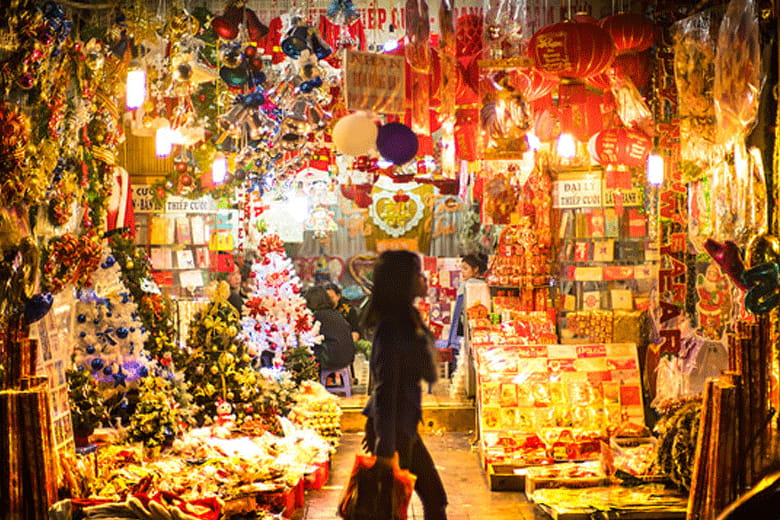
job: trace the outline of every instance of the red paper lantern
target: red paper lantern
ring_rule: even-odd
[[[609,70],[601,73],[590,77],[585,80],[588,85],[594,88],[601,90],[607,90],[611,88],[611,79],[614,74],[614,68]]]
[[[647,50],[653,45],[655,38],[655,27],[652,21],[639,14],[631,13],[620,13],[602,19],[599,24],[611,37],[614,43],[617,54],[632,52],[641,52]]]
[[[519,68],[511,70],[509,74],[509,84],[524,95],[527,101],[533,101],[543,97],[552,91],[559,82],[558,78],[545,73],[533,67]]]
[[[459,17],[456,22],[456,56],[461,57],[470,56],[474,56],[480,53],[482,49],[483,43],[482,33],[483,29],[483,22],[481,16],[472,14]]]
[[[588,23],[597,24],[600,22],[597,18],[586,12],[577,12],[573,17],[573,21],[579,23]]]
[[[559,88],[559,101],[561,132],[569,133],[582,142],[587,142],[591,136],[609,126],[612,110],[610,106],[612,97],[609,91],[600,94],[590,90],[583,84],[577,82],[563,82]]]
[[[534,61],[536,68],[544,72],[564,78],[577,78],[582,79],[602,72],[614,62],[615,52],[615,46],[610,35],[598,26],[590,23],[561,22],[546,26],[534,34],[529,43],[528,54]]]
[[[650,51],[645,51],[641,52],[633,52],[621,54],[616,57],[613,67],[616,76],[621,77],[629,77],[637,88],[644,88],[648,83],[651,75],[650,60]]]
[[[623,127],[605,129],[595,134],[589,142],[589,150],[593,159],[603,165],[621,165],[637,167],[643,167],[652,148],[652,141],[647,135],[640,131]]]

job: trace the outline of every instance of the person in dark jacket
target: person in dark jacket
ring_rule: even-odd
[[[447,495],[434,463],[417,430],[422,417],[422,396],[421,379],[431,383],[435,382],[438,374],[434,355],[434,339],[414,305],[415,299],[427,295],[427,282],[422,272],[420,256],[408,251],[386,251],[380,255],[373,274],[373,293],[364,314],[363,331],[372,330],[374,335],[370,363],[374,386],[372,395],[362,413],[367,416],[365,446],[368,451],[376,456],[378,465],[391,468],[396,464],[416,475],[415,490],[423,505],[425,520],[446,520]]]
[[[342,296],[342,291],[338,284],[331,282],[324,285],[324,286],[333,303],[334,308],[339,311],[351,326],[353,340],[356,341],[360,338],[360,321],[357,310]]]
[[[337,370],[347,367],[353,362],[355,354],[355,348],[350,325],[334,307],[324,287],[320,286],[315,286],[308,289],[304,295],[308,307],[313,313],[315,318],[320,324],[320,333],[324,338],[321,344],[314,347],[314,354],[320,366],[320,371]]]

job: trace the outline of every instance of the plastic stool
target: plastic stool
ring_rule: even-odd
[[[347,398],[352,395],[351,384],[351,375],[349,366],[346,367],[338,370],[324,370],[321,374],[321,384],[331,393],[343,392]],[[327,379],[331,376],[342,379],[340,385],[336,379],[333,385],[327,385]]]

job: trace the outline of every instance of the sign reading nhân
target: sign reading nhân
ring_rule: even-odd
[[[346,104],[349,111],[362,110],[378,113],[396,114],[405,112],[405,81],[404,77],[405,65],[403,56],[393,56],[363,52],[349,51],[345,55],[345,68]]]

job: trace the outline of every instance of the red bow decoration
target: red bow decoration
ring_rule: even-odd
[[[393,200],[397,203],[402,203],[407,202],[410,200],[410,196],[407,194],[402,191],[404,190],[398,190],[394,196],[393,195]]]

